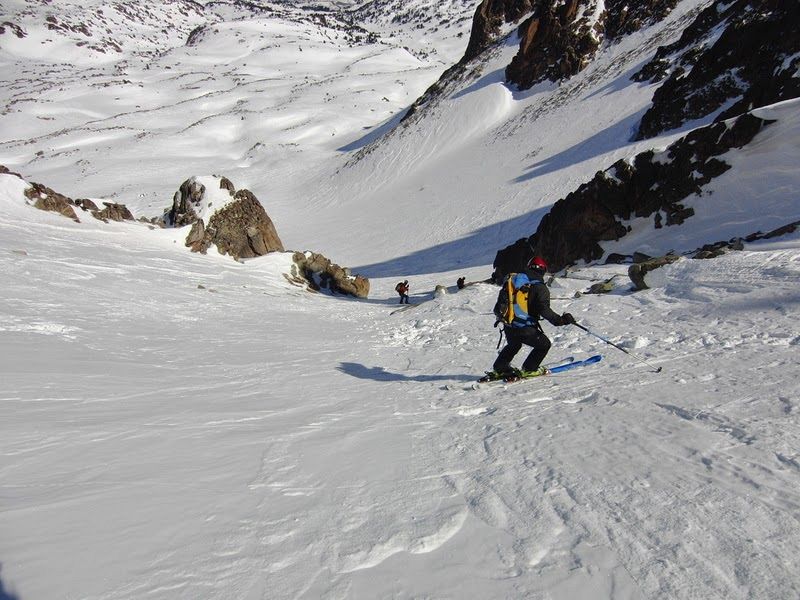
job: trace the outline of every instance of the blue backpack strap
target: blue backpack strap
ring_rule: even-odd
[[[533,283],[528,277],[525,273],[516,273],[513,278],[512,282],[515,288],[519,289],[525,285]]]

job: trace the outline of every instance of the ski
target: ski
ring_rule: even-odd
[[[598,362],[602,359],[602,355],[595,355],[586,359],[578,361],[574,361],[562,364],[548,369],[549,373],[557,373],[565,371],[577,367],[590,365]]]
[[[571,358],[567,361],[552,367],[547,367],[547,371],[544,375],[560,373],[571,369],[583,366],[587,366],[598,362],[602,359],[602,355],[595,355],[583,360],[575,360]],[[503,379],[483,380],[479,379],[475,384],[494,383],[506,383],[504,384],[515,383],[531,379],[535,379],[540,376],[535,377]]]
[[[486,373],[483,377],[479,378],[476,382],[481,384],[486,383],[507,383],[507,381],[502,377],[494,379],[487,379],[490,372],[486,372]],[[550,367],[549,365],[545,365],[549,372],[554,368],[560,368],[572,363],[576,360],[572,355],[563,359],[561,363],[556,366]]]

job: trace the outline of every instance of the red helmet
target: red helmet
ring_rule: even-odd
[[[530,259],[527,266],[532,269],[538,269],[546,272],[548,268],[546,263],[542,257],[538,256],[534,256],[534,257]]]

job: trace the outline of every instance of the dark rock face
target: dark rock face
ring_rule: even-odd
[[[596,14],[599,0],[483,0],[474,13],[470,39],[464,55],[458,63],[445,71],[438,81],[427,89],[422,96],[413,103],[401,121],[405,122],[431,101],[442,95],[450,83],[457,80],[470,70],[469,63],[499,40],[502,26],[517,22],[527,17],[517,30],[521,39],[519,51],[506,69],[506,80],[521,89],[527,89],[544,80],[558,81],[576,74],[588,65],[604,39],[612,41],[665,18],[675,6],[678,0],[638,0],[635,4],[625,0],[605,0],[605,9]]]
[[[352,275],[349,270],[333,263],[323,255],[311,252],[294,252],[293,257],[296,272],[293,268],[293,276],[306,282],[309,287],[317,291],[322,290],[327,290],[335,294],[342,294],[364,299],[368,297],[370,286],[368,279],[360,275]]]
[[[512,270],[518,270],[519,259],[528,247],[526,256],[542,255],[549,264],[551,271],[557,271],[580,260],[591,261],[600,259],[604,253],[598,242],[617,240],[629,233],[623,222],[634,217],[653,217],[655,228],[681,224],[695,212],[681,203],[691,195],[702,196],[702,187],[729,169],[729,165],[716,157],[732,149],[746,145],[768,122],[748,114],[730,122],[720,123],[695,130],[673,144],[659,157],[650,151],[637,155],[632,162],[621,160],[555,204],[551,210],[541,221],[535,234],[499,252],[495,261],[496,274],[502,277],[506,272],[507,256],[516,256]]]
[[[678,0],[641,0],[637,2],[631,2],[627,0],[605,0],[606,15],[604,24],[606,39],[615,40],[635,32],[649,25],[663,20],[676,6]]]
[[[473,59],[495,42],[503,24],[516,22],[526,14],[532,10],[532,0],[483,0],[475,11],[470,38],[465,54],[461,61],[462,63]]]
[[[691,121],[710,115],[726,106],[715,120],[723,120],[761,106],[800,96],[800,2],[781,0],[716,0],[710,7],[703,11],[674,44],[660,48],[653,59],[633,78],[638,81],[665,81],[654,94],[652,107],[643,116],[636,139],[645,139],[679,127]]]
[[[491,278],[495,283],[500,284],[508,273],[523,271],[527,266],[528,261],[534,256],[533,247],[529,238],[521,238],[511,245],[497,252],[495,259],[493,263],[494,271]]]
[[[520,50],[506,69],[506,79],[521,89],[527,89],[545,79],[556,81],[572,76],[584,68],[596,51],[600,43],[599,32],[603,29],[599,23],[591,23],[587,18],[577,18],[579,9],[585,7],[586,3],[575,0],[567,0],[564,4],[548,1],[537,2],[535,13],[520,26],[519,31],[521,39]]]
[[[634,3],[624,0],[607,0],[602,8],[596,0],[533,0],[531,9],[534,13],[519,26],[520,50],[506,69],[506,80],[522,89],[527,89],[544,80],[557,81],[571,77],[585,68],[593,58],[603,40],[613,41],[665,18],[677,4],[677,0],[644,0]]]
[[[194,178],[190,178],[182,183],[179,189],[174,195],[172,208],[165,213],[164,220],[167,227],[180,227],[194,223],[198,218],[197,214],[205,192],[205,186]]]

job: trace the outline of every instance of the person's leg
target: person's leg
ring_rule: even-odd
[[[529,328],[521,342],[533,348],[521,367],[525,371],[534,371],[539,367],[551,348],[551,343],[548,337],[541,331],[534,328]]]
[[[507,329],[505,333],[506,339],[506,346],[500,352],[493,366],[494,370],[499,373],[508,373],[512,371],[511,362],[522,346],[522,342],[518,334],[512,329]]]

